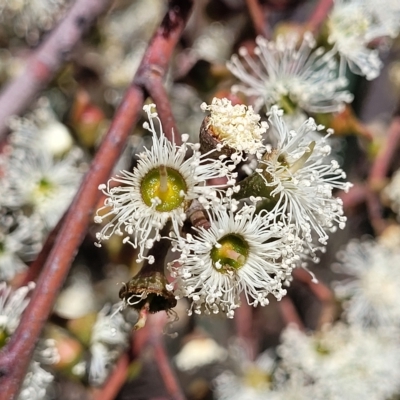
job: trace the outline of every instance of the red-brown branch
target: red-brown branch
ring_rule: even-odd
[[[266,16],[264,15],[264,11],[261,5],[258,0],[246,0],[250,15],[253,22],[254,28],[257,34],[263,36],[268,39],[272,38],[271,37],[271,33],[268,25],[266,21]]]
[[[315,33],[319,30],[321,26],[326,19],[333,5],[333,0],[319,0],[313,12],[309,18],[306,24],[308,30]]]
[[[0,379],[1,399],[15,399],[21,386],[28,364],[39,336],[50,314],[59,291],[67,275],[73,259],[85,235],[86,230],[91,220],[93,211],[100,194],[98,186],[106,181],[110,174],[114,165],[122,151],[129,133],[139,117],[144,99],[144,81],[152,71],[157,70],[162,75],[166,70],[169,59],[185,25],[192,5],[192,1],[176,0],[170,2],[169,10],[155,34],[145,54],[132,84],[128,89],[116,113],[108,132],[99,149],[70,208],[65,217],[65,222],[62,226],[56,238],[54,246],[45,263],[30,302],[21,319],[20,324],[11,339],[0,353],[0,370],[3,375]]]
[[[171,400],[184,400],[185,398],[178,383],[176,376],[170,365],[165,349],[163,341],[163,330],[166,321],[166,317],[164,313],[159,313],[151,316],[147,322],[147,326],[149,330],[148,340],[153,350],[155,359],[157,366]]]
[[[128,374],[128,369],[130,360],[128,352],[126,352],[121,355],[114,368],[110,375],[105,383],[102,388],[94,389],[92,393],[92,400],[114,400],[125,382]]]
[[[392,121],[388,131],[387,139],[375,159],[370,171],[369,178],[369,183],[372,188],[381,187],[383,181],[387,175],[391,164],[399,148],[400,140],[400,116],[395,116]]]
[[[106,10],[112,1],[110,0],[76,0],[64,18],[54,30],[50,33],[48,37],[40,46],[26,61],[26,66],[23,72],[7,85],[0,95],[0,141],[4,138],[8,130],[8,119],[13,115],[18,115],[26,109],[31,103],[39,92],[48,84],[65,61],[74,47],[88,28],[98,16]]]
[[[162,77],[155,70],[151,77],[146,83],[146,88],[148,93],[155,103],[157,107],[157,112],[163,124],[163,130],[166,136],[170,141],[174,141],[177,145],[181,145],[181,137],[171,110],[170,102],[163,84]]]

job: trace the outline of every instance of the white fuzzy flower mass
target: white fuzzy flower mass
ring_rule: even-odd
[[[54,379],[53,375],[42,368],[41,364],[52,364],[59,361],[59,355],[53,340],[48,339],[46,340],[40,339],[36,346],[33,356],[33,359],[30,363],[23,382],[18,399],[23,400],[40,400],[46,398],[46,392],[49,386]],[[35,284],[31,282],[26,286],[13,290],[4,282],[0,282],[0,336],[6,340],[12,335],[19,325],[20,319],[28,304],[30,292],[35,288]]]
[[[312,253],[319,247],[313,244],[313,235],[317,236],[320,244],[326,245],[329,231],[333,232],[338,227],[344,229],[346,219],[343,215],[342,200],[333,196],[333,190],[338,189],[347,191],[352,185],[344,181],[346,175],[335,160],[326,165],[323,160],[330,152],[330,146],[326,144],[326,136],[316,140],[310,140],[309,134],[320,130],[324,127],[317,126],[312,118],[303,123],[297,131],[289,130],[282,118],[282,111],[273,105],[269,114],[270,130],[277,143],[275,148],[263,155],[260,168],[256,170],[264,180],[266,186],[271,188],[271,197],[274,201],[274,205],[268,217],[276,221],[288,221],[296,226],[298,235],[307,242]]]
[[[170,263],[169,268],[174,281],[169,290],[174,288],[177,299],[186,296],[192,300],[190,312],[201,313],[215,313],[224,312],[229,317],[233,317],[235,309],[240,306],[240,295],[243,291],[248,303],[255,306],[259,304],[263,306],[269,304],[268,295],[272,293],[279,301],[287,292],[282,286],[290,277],[301,243],[291,234],[291,230],[278,223],[269,224],[266,219],[264,213],[255,214],[255,206],[245,206],[235,214],[231,211],[217,210],[210,212],[211,229],[197,228],[195,236],[187,235],[186,239],[181,238],[176,241],[176,248],[182,253],[177,263]]]
[[[337,323],[331,327],[326,327],[320,332],[308,335],[295,328],[290,327],[285,330],[282,336],[282,343],[277,350],[282,359],[282,368],[289,373],[297,372],[303,373],[309,382],[313,382],[318,389],[318,399],[371,399],[375,400],[391,398],[400,389],[400,349],[397,330],[381,330],[369,329]]]
[[[2,200],[2,205],[12,209],[25,206],[31,209],[33,214],[38,214],[46,226],[50,229],[55,226],[69,205],[83,176],[83,171],[78,164],[82,153],[77,149],[70,152],[63,158],[58,160],[45,150],[35,149],[30,150],[24,147],[12,147],[10,156],[0,161],[4,163],[5,174],[2,180],[8,188],[7,193]]]
[[[341,110],[345,104],[352,101],[353,97],[346,89],[347,81],[344,76],[338,74],[337,64],[333,57],[325,53],[322,48],[315,49],[315,40],[308,31],[300,41],[297,35],[280,36],[274,41],[268,41],[260,36],[256,38],[257,45],[254,51],[258,60],[250,56],[245,48],[241,48],[238,54],[242,55],[242,60],[235,54],[227,65],[231,71],[243,84],[232,87],[234,91],[240,91],[254,98],[256,111],[265,105],[269,107],[274,104],[279,104],[285,111],[290,113],[302,110],[310,112],[333,112]]]
[[[213,134],[221,141],[225,144],[239,152],[243,152],[251,154],[255,154],[263,148],[262,138],[268,127],[267,121],[260,121],[261,117],[253,111],[252,106],[247,106],[242,104],[232,105],[231,101],[225,98],[221,99],[217,98],[213,98],[211,105],[207,105],[206,103],[202,103],[201,110],[210,112],[208,127],[212,129]]]
[[[27,266],[24,261],[31,261],[36,257],[42,246],[42,225],[41,220],[34,215],[29,218],[19,213],[8,213],[4,210],[0,209],[0,280],[10,280],[18,273],[26,269]]]
[[[338,254],[339,264],[335,265],[335,270],[350,275],[348,279],[335,283],[335,293],[341,299],[345,300],[345,313],[350,322],[363,326],[400,326],[400,250],[396,249],[391,249],[371,240],[363,242],[352,241],[346,248]]]
[[[179,146],[174,142],[168,140],[161,129],[158,135],[154,122],[158,115],[152,111],[153,105],[143,107],[148,114],[149,122],[144,125],[152,133],[153,145],[151,149],[147,149],[139,155],[139,161],[133,172],[121,171],[120,175],[110,179],[107,184],[99,187],[106,196],[105,205],[97,211],[95,222],[100,223],[106,218],[111,217],[111,221],[107,223],[97,235],[98,245],[104,240],[109,239],[111,235],[116,234],[124,237],[124,241],[140,249],[139,259],[145,258],[145,251],[153,246],[154,241],[160,240],[160,231],[170,219],[172,223],[173,230],[177,236],[186,218],[185,210],[193,199],[197,199],[205,208],[222,206],[220,190],[227,185],[204,185],[211,179],[221,177],[228,177],[228,185],[233,185],[235,180],[226,161],[209,159],[207,154],[200,154],[198,144],[187,143],[188,135],[182,135],[183,144]],[[193,149],[193,155],[187,158],[188,149]],[[121,186],[114,186],[115,182]]]

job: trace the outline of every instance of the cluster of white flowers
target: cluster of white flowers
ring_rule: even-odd
[[[39,251],[46,234],[55,226],[66,210],[75,194],[84,172],[84,166],[80,149],[72,147],[72,138],[67,128],[57,120],[46,100],[39,101],[39,107],[30,115],[25,118],[15,118],[10,122],[11,133],[9,140],[0,156],[0,185],[3,189],[0,195],[0,279],[12,279],[16,273],[25,268],[24,262],[33,260]]]
[[[179,237],[181,228],[186,218],[185,211],[192,200],[197,199],[207,209],[211,207],[216,208],[222,206],[222,188],[226,185],[218,184],[205,185],[206,182],[217,178],[228,177],[228,184],[232,186],[235,182],[234,175],[230,171],[230,167],[225,160],[214,160],[209,158],[209,154],[200,154],[198,144],[187,143],[188,135],[182,135],[182,146],[169,141],[161,129],[158,136],[154,120],[158,120],[157,114],[152,109],[155,105],[149,105],[144,107],[150,121],[143,126],[152,133],[153,145],[151,149],[147,149],[139,155],[139,161],[133,172],[121,171],[121,175],[110,179],[107,184],[99,187],[106,196],[105,205],[97,211],[95,222],[100,223],[106,218],[113,217],[97,235],[98,245],[103,241],[109,239],[114,233],[124,237],[124,242],[128,242],[135,247],[139,247],[139,260],[143,260],[145,256],[144,251],[153,247],[154,241],[161,240],[160,231],[168,221],[171,221],[175,234]],[[192,150],[193,154],[187,158],[188,150]],[[120,183],[125,186],[115,186],[114,182]]]
[[[233,91],[240,91],[253,98],[255,107],[258,111],[264,104],[268,107],[277,104],[288,113],[296,112],[300,109],[309,112],[330,112],[339,111],[345,103],[352,102],[353,96],[346,90],[347,80],[343,75],[338,74],[336,61],[325,53],[322,48],[315,49],[316,43],[311,33],[307,32],[302,40],[296,35],[279,36],[275,41],[268,41],[262,37],[257,37],[254,53],[258,58],[258,63],[252,58],[244,47],[240,49],[239,53],[244,62],[235,54],[227,65],[231,72],[245,84],[232,87]]]
[[[42,365],[50,365],[58,362],[59,358],[58,352],[52,339],[40,339],[34,352],[33,358],[28,367],[28,370],[24,379],[18,399],[23,400],[33,399],[34,400],[44,399],[49,386],[54,378],[52,374],[44,369]],[[20,318],[29,302],[29,295],[36,285],[32,282],[14,291],[4,282],[0,282],[0,348],[3,347],[18,326]]]
[[[39,31],[48,30],[52,28],[59,17],[64,7],[70,0],[2,0],[0,4],[0,20],[5,26],[8,25],[12,26],[14,33],[21,37],[25,37],[30,44],[34,44],[37,40],[39,36]]]
[[[246,47],[239,48],[239,56],[233,55],[226,67],[243,83],[232,87],[232,91],[245,93],[258,111],[263,105],[268,108],[276,104],[287,113],[297,115],[303,112],[312,113],[327,113],[341,111],[345,104],[352,102],[353,96],[347,89],[348,83],[346,71],[346,64],[353,73],[364,76],[370,80],[378,76],[382,67],[378,49],[370,48],[372,41],[395,37],[400,29],[400,7],[398,1],[386,0],[378,8],[372,0],[336,0],[327,20],[327,45],[316,48],[316,40],[310,32],[305,32],[302,38],[297,34],[280,35],[272,42],[260,36],[256,38],[256,46],[252,55]],[[337,54],[340,60],[338,65]]]
[[[301,125],[297,132],[289,130],[282,118],[282,111],[273,106],[269,116],[270,129],[268,140],[273,144],[264,144],[268,123],[250,108],[243,105],[233,106],[228,99],[214,99],[210,105],[203,103],[202,109],[211,113],[205,120],[205,130],[218,141],[214,149],[201,154],[200,145],[188,143],[185,134],[181,146],[169,141],[161,129],[157,132],[154,122],[158,118],[151,105],[144,107],[149,119],[145,126],[152,133],[153,146],[139,155],[139,161],[133,171],[123,171],[100,188],[106,197],[103,207],[98,210],[95,220],[98,224],[107,221],[97,236],[99,246],[114,234],[123,236],[123,241],[138,249],[138,262],[146,258],[151,264],[156,260],[148,252],[161,237],[161,231],[170,220],[172,228],[169,237],[173,244],[173,250],[180,253],[178,259],[168,264],[172,280],[167,289],[174,292],[177,299],[187,297],[192,301],[189,313],[224,313],[231,319],[243,293],[248,303],[255,306],[269,304],[269,294],[280,300],[286,293],[284,286],[289,284],[293,267],[306,265],[305,259],[310,258],[318,262],[315,252],[327,244],[328,232],[345,226],[341,201],[333,196],[333,189],[348,191],[350,184],[344,181],[345,175],[335,160],[325,164],[324,159],[331,150],[322,136],[315,140],[310,136],[323,129],[310,119]],[[192,232],[184,234],[181,230],[191,203],[195,199],[199,201],[209,221],[210,227],[193,227]],[[239,162],[245,162],[250,155],[259,165],[250,177],[238,182],[235,170]],[[230,157],[218,151],[225,147],[231,148]],[[188,148],[192,150],[192,156],[187,156]]]
[[[338,255],[339,263],[335,265],[335,271],[349,275],[349,278],[336,283],[334,287],[337,297],[344,301],[345,316],[352,324],[364,326],[383,327],[400,327],[400,298],[398,288],[400,281],[400,251],[396,248],[390,248],[373,240],[361,241],[354,240],[342,251]]]
[[[400,26],[399,20],[400,12],[400,8],[399,3],[391,0],[382,2],[379,6],[374,2],[370,0],[335,0],[334,6],[327,21],[328,31],[328,41],[333,47],[331,53],[338,52],[341,58],[341,63],[342,71],[346,62],[353,73],[365,76],[369,80],[374,79],[378,76],[382,67],[382,63],[379,57],[379,50],[368,47],[374,40],[397,36]]]

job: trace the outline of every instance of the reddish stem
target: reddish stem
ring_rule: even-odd
[[[250,15],[253,22],[254,28],[257,34],[263,36],[268,39],[272,38],[270,30],[266,21],[266,17],[264,14],[264,10],[258,0],[246,0]]]
[[[279,304],[281,313],[284,321],[286,325],[293,324],[297,325],[297,326],[300,330],[304,330],[305,329],[300,317],[295,307],[293,302],[289,296],[286,296],[282,298],[282,300],[277,304]]]
[[[161,313],[150,316],[148,323],[149,331],[149,343],[153,348],[155,360],[158,366],[159,371],[169,395],[172,400],[184,400],[185,398],[178,383],[176,376],[170,365],[164,346],[162,332],[165,325],[165,314]]]
[[[338,195],[343,202],[343,208],[346,213],[349,209],[354,208],[361,204],[362,204],[366,201],[367,193],[368,195],[368,190],[366,186],[361,184],[356,184],[347,192],[342,191]]]
[[[387,137],[385,143],[380,150],[371,168],[369,176],[369,183],[373,190],[374,189],[382,186],[382,182],[386,177],[393,159],[397,155],[397,151],[399,147],[400,139],[400,116],[395,116],[393,119],[389,128]]]
[[[55,240],[54,246],[45,263],[30,302],[25,311],[18,327],[11,339],[1,351],[0,356],[0,369],[3,375],[0,379],[0,386],[3,399],[15,399],[18,393],[37,340],[49,316],[56,298],[65,279],[77,250],[83,239],[87,228],[92,218],[92,214],[100,194],[98,186],[106,181],[110,174],[114,165],[121,153],[129,133],[139,117],[144,99],[143,83],[152,71],[157,70],[165,73],[168,61],[185,25],[192,5],[192,1],[176,0],[170,2],[169,9],[161,25],[155,34],[147,50],[132,84],[128,89],[117,111],[107,134],[101,145],[81,186],[78,193],[65,217],[65,221],[60,230]]]
[[[314,33],[318,32],[321,26],[326,19],[333,5],[333,0],[319,0],[319,1],[315,8],[313,12],[306,23],[307,29]]]
[[[113,370],[104,385],[101,389],[94,389],[92,393],[93,394],[92,399],[95,400],[114,400],[125,382],[128,374],[128,369],[130,360],[129,356],[127,352],[124,352],[121,356],[117,362]]]
[[[174,118],[172,112],[169,100],[165,89],[163,85],[162,78],[155,70],[153,75],[146,83],[146,88],[153,101],[154,101],[157,107],[157,112],[163,124],[163,130],[166,136],[170,141],[174,141],[177,145],[181,145],[181,137]]]
[[[312,281],[311,275],[305,270],[301,268],[297,268],[293,273],[294,278],[299,281],[307,285],[310,290],[317,298],[322,305],[322,309],[319,316],[317,325],[317,329],[328,323],[332,323],[334,319],[336,312],[336,308],[333,293],[327,286],[320,282],[316,283]]]
[[[8,120],[13,115],[18,115],[26,109],[32,102],[37,94],[49,83],[56,73],[66,60],[74,47],[81,38],[84,33],[97,17],[106,10],[112,1],[110,0],[76,0],[64,18],[48,37],[40,46],[26,61],[26,65],[25,70],[5,87],[0,95],[0,141],[4,138],[8,130]]]

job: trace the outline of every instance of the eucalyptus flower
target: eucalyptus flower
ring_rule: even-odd
[[[268,41],[260,36],[256,38],[257,45],[254,51],[257,58],[253,58],[244,47],[239,50],[240,58],[235,54],[227,65],[230,70],[242,83],[233,87],[232,90],[242,92],[254,99],[255,110],[261,109],[265,104],[268,108],[276,103],[289,114],[301,111],[325,113],[339,111],[343,108],[345,103],[351,102],[354,96],[346,90],[347,81],[343,74],[339,74],[336,62],[333,57],[325,53],[323,48],[316,48],[315,40],[310,32],[306,32],[302,39],[295,35],[278,36],[275,41]]]
[[[268,223],[263,212],[255,214],[255,206],[245,206],[235,213],[225,210],[214,210],[209,213],[211,227],[207,229],[203,228],[195,228],[196,235],[187,234],[186,238],[177,238],[175,249],[181,252],[180,258],[174,263],[168,264],[174,282],[166,287],[170,290],[175,289],[176,298],[188,297],[192,302],[189,314],[193,312],[200,314],[203,310],[206,314],[223,312],[231,319],[234,315],[234,310],[240,306],[240,295],[243,291],[248,304],[266,306],[269,302],[268,297],[269,293],[279,300],[287,293],[283,285],[289,280],[302,243],[291,233],[291,229],[279,223]]]
[[[182,135],[182,145],[178,146],[174,141],[170,142],[162,131],[158,134],[154,122],[158,114],[151,111],[154,105],[144,106],[150,122],[144,125],[152,134],[153,146],[140,154],[138,163],[132,172],[124,170],[117,176],[110,179],[106,185],[102,184],[99,188],[106,197],[104,206],[97,211],[95,222],[100,223],[109,217],[112,219],[97,234],[98,246],[114,234],[124,236],[123,242],[139,248],[139,260],[146,258],[145,251],[153,246],[154,242],[160,240],[160,231],[169,219],[172,223],[173,230],[177,236],[186,218],[185,212],[191,201],[197,199],[206,208],[223,206],[222,193],[225,184],[205,185],[211,179],[228,176],[228,185],[233,185],[236,181],[226,160],[215,160],[208,158],[209,154],[200,154],[199,145],[187,143],[188,135]],[[193,150],[193,154],[186,158],[189,149]],[[116,187],[114,183],[121,184]]]
[[[398,288],[400,284],[400,252],[397,248],[391,249],[371,240],[361,242],[353,240],[344,250],[338,253],[339,263],[334,266],[336,271],[347,274],[348,278],[336,283],[334,287],[336,295],[344,301],[345,314],[350,322],[362,326],[395,326],[400,327],[400,296]]]

